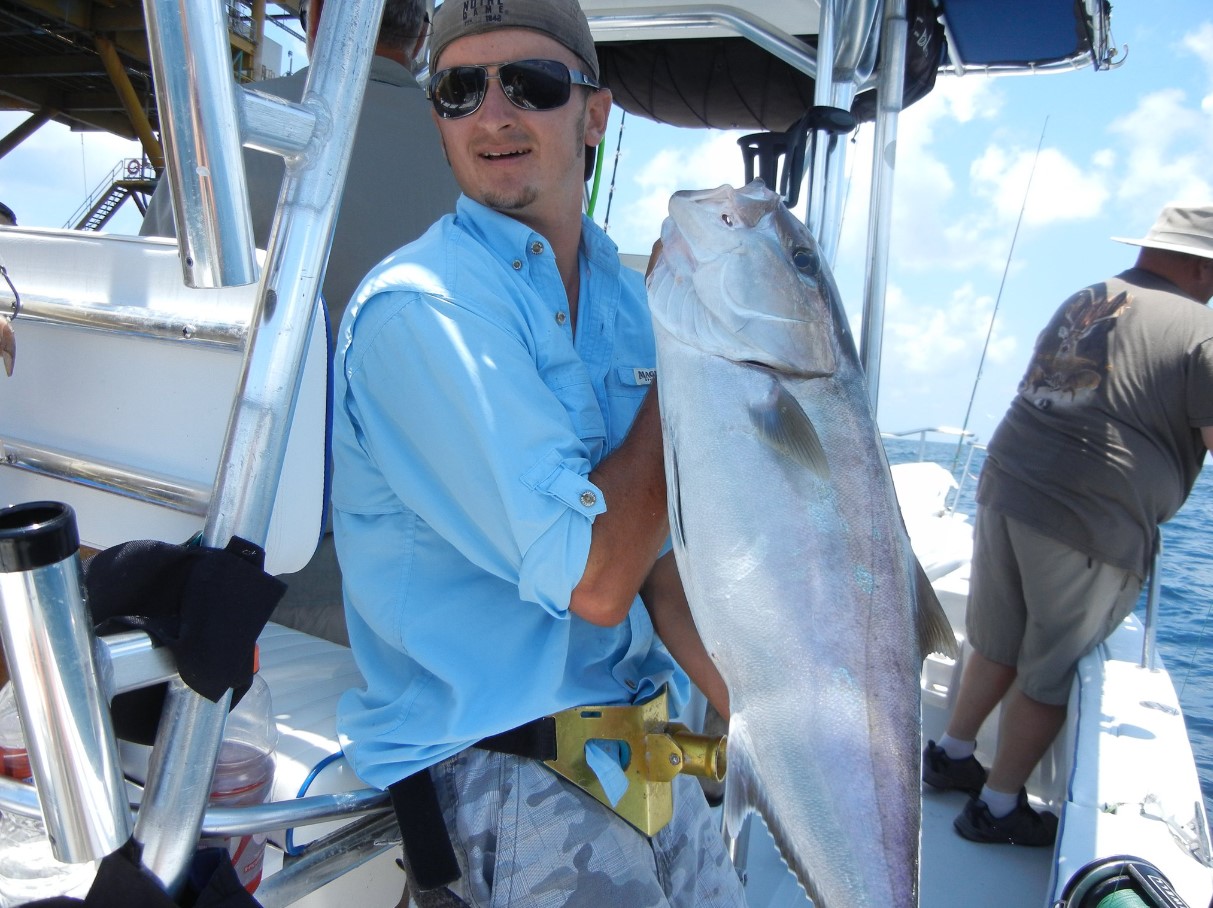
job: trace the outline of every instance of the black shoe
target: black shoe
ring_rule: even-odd
[[[959,760],[949,757],[944,749],[936,745],[934,741],[929,741],[922,755],[922,778],[925,783],[939,790],[960,790],[974,796],[979,795],[986,780],[987,772],[973,755]]]
[[[1025,790],[1021,789],[1018,796],[1018,804],[1011,813],[1003,817],[993,817],[984,801],[974,795],[954,821],[954,827],[961,836],[971,841],[985,843],[1011,844],[1025,846],[1051,846],[1055,842],[1058,825],[1058,817],[1049,811],[1038,812],[1029,806]]]

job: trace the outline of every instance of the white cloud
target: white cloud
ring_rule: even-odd
[[[1213,22],[1204,22],[1182,39],[1180,43],[1182,50],[1197,57],[1205,68],[1209,93],[1204,96],[1200,103],[1201,110],[1213,119]]]
[[[1004,333],[1001,320],[996,318],[991,333],[990,322],[995,300],[987,294],[979,294],[971,283],[966,282],[954,290],[947,300],[911,301],[899,287],[891,286],[886,296],[886,315],[884,341],[887,359],[898,362],[898,367],[913,375],[940,375],[954,372],[959,364],[971,364],[974,371],[988,333],[990,340],[986,356],[991,363],[1007,363],[1015,356],[1019,344],[1014,336]]]
[[[1099,161],[1107,161],[1108,155],[1098,154],[1089,167],[1082,168],[1056,148],[1042,148],[1039,155],[1027,149],[1009,153],[1001,147],[991,144],[969,169],[976,194],[989,200],[1000,220],[1014,222],[1023,209],[1025,224],[1043,225],[1055,222],[1086,219],[1097,215],[1108,197],[1106,165],[1101,167]]]
[[[942,76],[938,79],[934,91],[910,109],[916,111],[921,110],[923,116],[929,121],[946,117],[963,124],[979,119],[993,120],[999,116],[1003,107],[1003,96],[996,90],[994,80],[978,73],[964,76]]]
[[[714,188],[723,184],[740,185],[742,181],[741,152],[736,142],[740,132],[718,133],[693,133],[687,131],[688,136],[704,136],[700,141],[667,146],[660,149],[645,163],[627,159],[645,151],[640,147],[629,149],[626,136],[620,166],[620,173],[631,173],[632,193],[639,195],[636,200],[628,202],[625,209],[612,211],[610,231],[624,252],[646,251],[659,236],[661,225],[667,215],[670,196],[677,190]]]
[[[1170,200],[1207,200],[1213,193],[1213,185],[1209,180],[1209,162],[1213,155],[1213,118],[1208,104],[1203,111],[1190,105],[1183,89],[1171,88],[1144,95],[1130,113],[1112,122],[1108,130],[1121,139],[1127,164],[1118,189],[1119,197],[1129,202],[1148,201],[1148,208],[1157,208],[1156,202]]]
[[[879,421],[883,429],[901,431],[918,426],[966,423],[965,427],[985,435],[1001,413],[989,413],[979,404],[974,420],[963,420],[975,391],[980,391],[979,400],[996,399],[995,410],[1005,405],[1007,387],[1014,388],[1019,374],[1019,339],[1007,332],[1003,317],[996,318],[984,364],[980,364],[994,302],[990,296],[978,294],[972,285],[965,283],[944,300],[911,301],[901,289],[891,286],[887,299],[883,361],[893,367],[885,370],[879,400]]]
[[[1213,83],[1213,22],[1203,22],[1179,41],[1182,49],[1198,58],[1205,66],[1209,79]]]

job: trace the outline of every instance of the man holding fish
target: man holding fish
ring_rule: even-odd
[[[429,91],[444,151],[463,193],[454,212],[373,269],[357,293],[339,332],[334,395],[334,522],[351,644],[367,685],[344,696],[338,717],[347,755],[363,780],[394,793],[416,888],[476,905],[744,905],[742,890],[696,780],[676,775],[669,823],[646,834],[605,805],[619,801],[621,772],[636,759],[612,741],[585,741],[585,759],[594,770],[594,797],[547,769],[550,725],[589,713],[580,706],[637,708],[665,695],[676,712],[688,692],[684,668],[725,715],[728,693],[697,636],[671,553],[661,553],[669,532],[650,318],[640,275],[622,271],[614,244],[582,212],[588,152],[602,140],[612,99],[597,83],[597,59],[587,21],[575,0],[450,1],[435,13]],[[408,829],[429,806],[456,848],[410,850],[410,839],[431,842],[435,829]]]

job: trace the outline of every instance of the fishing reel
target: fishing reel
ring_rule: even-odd
[[[1071,877],[1054,908],[1159,908],[1189,908],[1164,875],[1152,864],[1136,857],[1121,855],[1092,861]]]

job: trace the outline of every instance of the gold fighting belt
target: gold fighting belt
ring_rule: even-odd
[[[667,693],[664,688],[659,695],[642,704],[629,706],[585,706],[555,713],[556,757],[542,760],[550,768],[591,795],[647,836],[653,836],[671,820],[673,809],[672,781],[680,772],[722,781],[726,770],[726,738],[696,734],[682,724],[669,722]],[[621,799],[613,805],[586,758],[586,743],[595,740],[622,742],[626,746],[623,771],[629,783]]]

